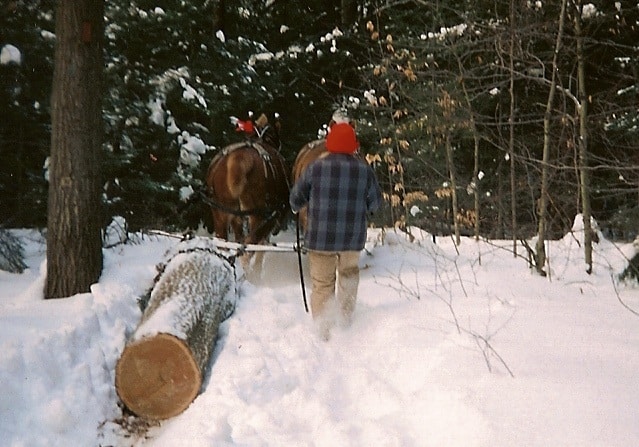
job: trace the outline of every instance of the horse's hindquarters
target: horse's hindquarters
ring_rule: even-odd
[[[212,161],[207,177],[208,186],[216,234],[220,237],[227,239],[229,226],[232,228],[237,240],[244,243],[256,244],[263,243],[275,228],[283,223],[288,213],[289,173],[285,160],[277,150],[261,142],[248,141],[242,144],[231,145],[223,150],[221,154]],[[248,232],[245,237],[240,222],[248,221]]]
[[[311,163],[327,152],[325,144],[325,140],[316,140],[306,144],[299,151],[292,168],[292,178],[293,182],[296,182]],[[299,212],[299,216],[298,216],[300,228],[304,231],[306,229],[307,217],[307,210],[305,206]]]

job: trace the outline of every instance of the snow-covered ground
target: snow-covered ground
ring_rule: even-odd
[[[417,233],[414,243],[393,231],[370,230],[367,251],[362,253],[359,302],[352,328],[336,330],[328,343],[317,337],[310,317],[304,310],[295,253],[268,254],[261,284],[243,283],[235,312],[224,323],[200,394],[184,413],[151,427],[145,436],[129,435],[116,421],[123,418],[114,386],[114,369],[127,337],[141,319],[137,299],[148,290],[166,251],[178,243],[176,239],[159,236],[136,238],[137,242],[105,250],[105,267],[99,283],[89,293],[62,300],[43,300],[45,246],[38,233],[23,231],[29,269],[22,274],[0,273],[0,446],[23,447],[52,446],[220,447],[225,446],[460,446],[550,446],[633,447],[639,445],[639,318],[621,303],[639,312],[639,288],[615,280],[635,251],[631,244],[615,245],[603,239],[595,248],[593,275],[586,275],[578,232],[548,245],[551,276],[543,278],[529,271],[524,257],[513,257],[510,241],[477,242],[465,238],[457,249],[449,238],[438,238],[434,245],[429,235]],[[294,237],[287,232],[279,238],[290,241]]]

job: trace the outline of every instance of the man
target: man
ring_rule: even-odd
[[[382,199],[381,191],[373,170],[356,155],[359,145],[354,129],[348,122],[338,122],[331,127],[326,139],[327,152],[310,164],[292,188],[290,195],[290,206],[295,214],[306,205],[308,210],[308,220],[305,232],[305,245],[308,251],[312,283],[311,310],[313,318],[317,323],[322,337],[328,340],[331,328],[338,319],[345,326],[350,325],[355,306],[359,281],[359,255],[366,241],[367,215],[378,210]]]

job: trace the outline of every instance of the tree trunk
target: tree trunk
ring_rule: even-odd
[[[47,235],[47,275],[44,294],[46,298],[59,298],[89,291],[91,285],[99,279],[102,268],[102,255],[99,158],[102,138],[101,89],[103,63],[102,46],[104,0],[59,0],[56,12],[56,38],[55,63],[52,94],[52,126]]]
[[[226,12],[226,4],[225,0],[218,0],[214,6],[213,19],[213,31],[220,31],[225,32],[226,28],[226,18],[225,20]]]
[[[544,118],[544,134],[543,153],[541,167],[541,181],[540,196],[538,204],[539,221],[538,224],[538,237],[535,250],[536,254],[535,266],[538,273],[544,276],[546,275],[544,269],[546,262],[545,242],[546,240],[546,216],[548,197],[549,192],[548,188],[550,141],[550,123],[554,99],[557,83],[558,57],[563,38],[563,34],[567,0],[562,0],[560,17],[559,18],[559,27],[554,52],[552,64],[552,73],[550,82],[549,91]]]
[[[187,242],[184,248],[168,261],[151,292],[149,301],[140,323],[125,347],[116,367],[116,390],[123,403],[136,415],[151,419],[164,419],[175,416],[187,408],[200,391],[203,376],[210,359],[220,324],[233,313],[237,294],[235,273],[231,262],[213,249],[196,240]]]
[[[474,200],[474,211],[475,215],[474,230],[474,237],[476,241],[479,240],[480,226],[480,206],[479,185],[480,181],[479,172],[479,159],[480,137],[474,117],[473,105],[465,82],[465,74],[462,62],[458,55],[456,55],[459,70],[460,82],[462,90],[468,111],[469,116],[468,123],[473,136],[474,146],[473,180],[474,185],[472,188]]]
[[[510,184],[511,214],[512,241],[513,243],[513,257],[517,257],[518,236],[517,221],[517,206],[516,179],[515,144],[515,71],[515,38],[516,40],[515,6],[514,1],[511,0],[510,6],[509,69],[510,76],[509,79],[509,132],[508,153],[510,158]]]
[[[357,22],[357,4],[356,0],[341,0],[341,19],[342,25],[346,28],[350,27]]]
[[[504,182],[502,172],[502,165],[500,161],[497,170],[497,200],[495,201],[497,205],[497,229],[495,234],[491,237],[499,239],[504,239],[506,234],[504,220],[505,211],[504,208]],[[516,247],[513,248],[516,250]]]
[[[461,236],[459,224],[459,216],[457,192],[456,176],[450,132],[447,133],[445,138],[447,166],[448,167],[451,192],[452,211],[453,219],[453,225],[455,237],[455,243],[458,247],[461,242]]]
[[[575,6],[575,31],[577,42],[577,56],[578,62],[577,66],[578,76],[578,104],[579,126],[579,161],[580,185],[582,204],[582,211],[584,230],[584,250],[585,262],[587,266],[587,273],[591,275],[593,267],[592,254],[593,232],[591,224],[590,179],[589,166],[588,131],[587,127],[588,107],[588,101],[585,84],[585,67],[583,41],[581,22],[582,5],[580,0]]]

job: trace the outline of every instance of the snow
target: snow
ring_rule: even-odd
[[[402,232],[370,230],[366,251],[362,252],[359,301],[352,327],[334,330],[328,343],[320,338],[303,306],[296,253],[267,253],[263,278],[258,285],[241,280],[236,310],[223,324],[200,395],[182,414],[151,427],[145,435],[131,435],[115,421],[123,418],[114,387],[114,369],[122,349],[142,317],[137,301],[148,291],[157,272],[156,268],[179,243],[174,237],[140,235],[133,243],[106,248],[103,275],[90,292],[65,299],[43,301],[45,246],[39,233],[21,229],[28,268],[23,274],[0,273],[0,446],[32,446],[289,446],[571,446],[639,446],[639,318],[622,304],[639,311],[638,286],[615,280],[636,250],[631,244],[614,244],[602,238],[595,246],[593,275],[585,274],[578,218],[575,233],[548,243],[549,275],[543,278],[528,269],[523,248],[513,257],[511,241],[479,241],[466,239],[456,248],[451,238],[438,237],[435,245],[430,235],[414,230],[415,241],[409,242]],[[277,238],[290,243],[294,232],[289,230]],[[302,265],[308,274],[306,256]]]
[[[0,65],[7,65],[11,63],[18,65],[20,65],[22,61],[22,54],[18,48],[10,44],[5,44],[0,51]]]
[[[591,3],[585,5],[584,6],[583,4],[581,16],[582,14],[582,19],[586,20],[594,17],[598,14],[597,11],[596,6]]]

